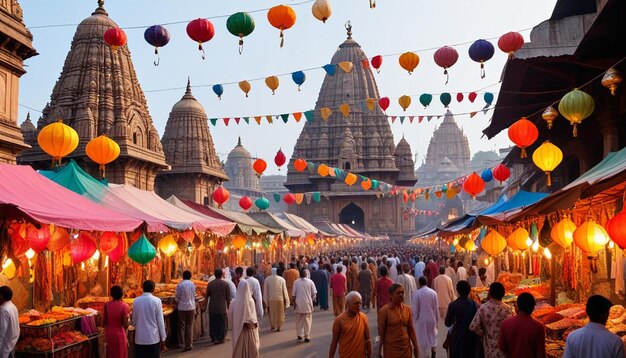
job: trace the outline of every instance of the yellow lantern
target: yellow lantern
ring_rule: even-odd
[[[246,97],[248,97],[251,89],[251,86],[249,82],[244,80],[244,81],[239,82],[239,88],[244,92]]]
[[[558,107],[559,113],[569,121],[573,127],[573,136],[577,138],[577,125],[592,114],[595,106],[593,98],[588,94],[575,88],[574,90],[566,94],[560,101]]]
[[[339,62],[338,65],[345,73],[349,73],[352,71],[353,67],[353,63],[349,61],[341,61],[343,62]]]
[[[411,97],[406,95],[402,95],[398,100],[399,105],[403,108],[403,111],[407,111],[406,110],[411,104]]]
[[[173,235],[169,234],[168,234],[159,241],[158,246],[159,250],[160,250],[168,257],[170,257],[179,249],[178,244],[175,239]]]
[[[529,238],[529,234],[527,230],[521,227],[519,227],[510,235],[511,241],[513,241],[518,250],[525,250],[529,248],[528,242]]]
[[[312,13],[315,18],[325,23],[332,14],[332,9],[330,4],[328,0],[316,0],[312,6]]]
[[[507,243],[504,237],[499,233],[495,230],[493,230],[485,236],[482,241],[481,244],[482,249],[488,254],[492,256],[496,256],[500,254],[506,247]]]
[[[464,248],[468,251],[470,251],[471,252],[476,250],[477,248],[473,240],[468,240],[465,244]]]
[[[348,173],[345,178],[344,181],[348,186],[351,186],[355,184],[357,180],[357,176],[356,175],[352,173]]]
[[[570,218],[566,216],[561,220],[552,228],[551,233],[551,237],[553,241],[564,248],[565,248],[571,245],[573,241],[573,234],[577,227]]]
[[[233,238],[232,243],[234,247],[238,250],[242,249],[245,246],[246,242],[246,238],[243,236],[240,235]]]
[[[573,232],[573,239],[575,244],[590,257],[595,257],[600,250],[609,242],[609,236],[605,229],[591,218],[589,218]]]
[[[406,70],[411,74],[413,71],[418,65],[420,61],[420,59],[418,55],[412,52],[406,52],[399,56],[399,62],[402,68]]]
[[[546,184],[549,188],[551,185],[551,173],[561,162],[563,158],[563,153],[558,147],[554,145],[549,141],[545,141],[540,147],[536,149],[532,156],[533,161],[537,167],[544,171],[547,176]]]
[[[270,76],[266,78],[265,81],[266,86],[272,90],[272,95],[276,94],[275,93],[275,91],[279,86],[279,80],[277,76]]]
[[[315,243],[315,236],[312,234],[308,234],[306,240],[307,238],[307,243],[310,245],[314,245]]]
[[[2,272],[8,279],[12,279],[15,277],[17,270],[15,263],[13,262],[11,258],[7,258],[5,262],[2,265]]]
[[[88,142],[85,149],[86,153],[90,159],[100,165],[99,168],[104,179],[105,175],[105,165],[117,159],[120,153],[120,146],[104,134],[95,138]]]
[[[70,154],[77,148],[79,140],[77,132],[69,126],[64,124],[60,118],[57,122],[48,125],[41,129],[37,138],[39,146],[48,154],[53,157],[53,164],[56,162],[60,162],[62,158]]]

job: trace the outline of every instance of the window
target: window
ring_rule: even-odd
[[[351,168],[350,162],[345,162],[344,165],[344,169],[346,170],[350,170]]]

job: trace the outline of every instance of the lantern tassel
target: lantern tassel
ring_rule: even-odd
[[[205,52],[202,46],[202,43],[199,42],[198,45],[198,50],[202,52],[201,53],[202,60],[205,60]]]
[[[520,158],[527,158],[527,155],[526,148],[521,148],[521,151]]]
[[[280,48],[282,48],[284,44],[284,38],[283,29],[281,29],[279,37],[280,37]]]
[[[484,67],[484,63],[482,61],[481,63],[481,80],[483,77],[484,79],[486,75]]]
[[[160,62],[160,57],[158,51],[158,47],[155,47],[155,50],[156,60],[153,62],[154,66],[159,66]]]
[[[548,188],[549,187],[551,186],[551,172],[545,172],[547,176],[546,184]]]
[[[301,91],[300,85],[298,85],[298,91]]]
[[[577,124],[573,124],[573,137],[576,137],[574,138],[578,137]]]
[[[445,84],[447,85],[447,84],[449,80],[449,74],[447,70],[448,69],[444,69],[444,75],[446,76],[446,80]]]
[[[101,173],[101,178],[104,179],[105,177],[105,165],[101,164],[99,166],[100,175]]]
[[[239,54],[241,55],[243,51],[243,43],[244,45],[243,37],[240,37],[239,44]]]

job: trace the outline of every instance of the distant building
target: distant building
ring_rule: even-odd
[[[229,179],[223,186],[233,193],[236,193],[242,196],[247,196],[256,198],[261,196],[260,180],[254,171],[253,166],[254,160],[257,158],[253,158],[248,150],[242,145],[241,138],[240,137],[237,144],[228,155],[224,167]]]

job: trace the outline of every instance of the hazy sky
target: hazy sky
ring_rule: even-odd
[[[490,0],[458,1],[378,0],[376,9],[370,9],[368,0],[331,0],[333,15],[324,25],[311,15],[311,1],[282,1],[293,6],[298,16],[296,25],[285,32],[285,47],[279,48],[278,31],[267,22],[266,11],[252,12],[257,28],[245,41],[243,56],[238,53],[237,39],[226,30],[226,17],[211,19],[216,29],[216,36],[204,46],[208,58],[202,60],[194,42],[187,37],[185,30],[186,23],[166,25],[171,35],[171,42],[161,50],[161,65],[155,68],[153,50],[143,39],[144,28],[154,25],[263,9],[278,5],[281,1],[201,0],[170,1],[148,0],[107,0],[105,6],[111,18],[121,27],[142,27],[137,29],[127,29],[128,43],[139,82],[145,92],[150,113],[161,136],[171,108],[183,95],[185,89],[151,92],[159,89],[184,87],[189,75],[193,86],[248,80],[313,68],[317,69],[305,72],[307,79],[299,93],[289,74],[280,78],[280,86],[273,97],[263,81],[250,81],[252,88],[249,99],[235,85],[225,85],[222,100],[218,100],[209,86],[193,88],[193,94],[203,105],[209,117],[237,117],[305,111],[314,107],[325,72],[320,67],[328,62],[347,35],[343,25],[349,19],[353,27],[353,37],[362,47],[368,57],[417,51],[422,61],[411,76],[398,65],[398,56],[384,57],[381,73],[375,75],[381,95],[392,98],[388,115],[444,114],[445,110],[435,95],[430,107],[423,109],[417,98],[421,93],[452,92],[451,112],[458,113],[480,110],[483,106],[482,95],[472,104],[466,99],[461,103],[456,102],[456,93],[474,91],[486,87],[497,96],[498,84],[506,56],[496,48],[496,54],[486,65],[486,78],[480,79],[479,66],[466,55],[470,44],[455,46],[460,58],[450,71],[450,80],[447,86],[441,69],[433,62],[433,48],[469,42],[482,38],[497,38],[491,41],[495,45],[499,36],[507,32],[529,29],[550,16],[556,0]],[[78,24],[97,7],[97,0],[21,0],[25,23],[33,32],[35,49],[41,54],[26,61],[28,71],[20,80],[19,117],[21,123],[29,110],[24,105],[41,111],[47,102],[64,63],[76,26],[35,28],[43,25]],[[238,135],[250,152],[271,162],[280,146],[289,158],[304,122],[297,123],[292,119],[287,123],[238,125],[233,122],[226,128],[220,120],[216,127],[209,126],[216,148],[222,160],[236,144]],[[457,121],[467,134],[472,152],[496,149],[511,145],[504,132],[490,141],[480,137],[493,112],[473,117],[459,116]],[[391,125],[396,142],[404,135],[422,162],[432,133],[441,120],[409,124],[408,120],[402,125],[397,121]],[[413,96],[413,105],[403,114],[396,98],[406,94]],[[278,173],[274,165],[269,165],[267,173]],[[34,123],[41,113],[30,111]],[[528,42],[530,30],[521,31]]]

